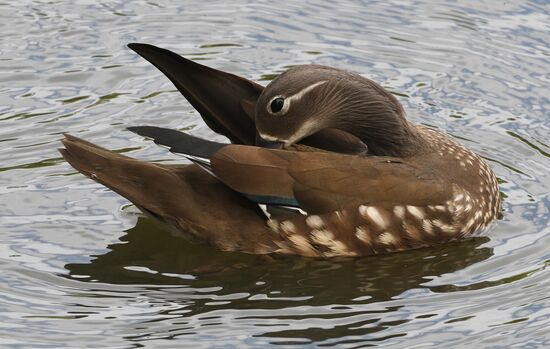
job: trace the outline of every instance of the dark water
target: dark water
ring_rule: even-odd
[[[550,217],[549,8],[548,2],[475,1],[357,2],[157,1],[1,1],[0,11],[0,348],[264,347],[282,345],[414,348],[550,348]],[[224,138],[213,134],[164,76],[124,46],[133,41],[154,43],[213,66],[265,83],[292,64],[319,63],[347,69],[370,76],[398,95],[412,119],[443,129],[488,159],[500,179],[505,215],[485,236],[443,247],[372,258],[319,260],[299,258],[271,258],[225,253],[179,239],[141,215],[124,199],[78,174],[59,158],[57,151],[62,132],[68,132],[135,157],[151,160],[175,159],[163,149],[124,130],[126,126],[144,124],[190,129],[193,134],[220,140]]]

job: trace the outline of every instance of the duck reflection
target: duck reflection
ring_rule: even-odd
[[[440,247],[371,257],[319,259],[283,256],[262,256],[218,251],[211,247],[190,242],[165,230],[150,218],[140,217],[135,227],[128,230],[126,235],[121,238],[122,243],[109,246],[110,252],[96,257],[88,264],[66,264],[70,276],[80,281],[99,282],[113,284],[137,284],[156,285],[160,290],[165,286],[183,285],[191,288],[218,287],[217,296],[245,292],[251,295],[266,295],[264,306],[269,306],[271,295],[275,298],[309,297],[307,305],[345,304],[359,297],[374,302],[387,300],[413,288],[417,288],[435,276],[456,271],[488,258],[492,255],[492,249],[479,246],[489,240],[483,237],[447,244]],[[256,299],[247,305],[255,308],[260,305]],[[238,306],[247,306],[242,300]]]
[[[157,335],[172,338],[195,331],[202,319],[215,318],[228,311],[241,321],[250,322],[255,336],[266,337],[274,344],[304,344],[304,340],[314,343],[321,343],[349,336],[356,338],[350,341],[375,343],[382,338],[387,338],[386,329],[399,327],[410,319],[386,321],[387,316],[403,307],[379,303],[375,310],[367,310],[361,305],[384,302],[408,290],[422,287],[423,283],[439,275],[456,271],[486,259],[492,255],[492,248],[480,247],[488,238],[474,238],[434,248],[362,258],[335,258],[326,260],[284,256],[262,256],[218,251],[208,246],[194,244],[165,230],[149,218],[142,217],[121,239],[122,243],[109,246],[112,251],[94,258],[89,264],[67,264],[68,277],[76,280],[112,284],[114,289],[120,284],[137,286],[138,292],[157,302],[182,305],[177,309],[159,310],[155,316],[136,327],[136,334],[125,337],[130,342],[143,341],[143,329],[157,322],[159,318],[169,318],[166,328],[172,330]],[[302,320],[337,322],[341,324],[322,330],[312,323],[304,328]],[[313,314],[303,310],[314,308],[318,310]],[[297,329],[291,325],[295,321],[299,324]]]

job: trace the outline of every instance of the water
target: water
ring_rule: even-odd
[[[0,1],[0,344],[3,348],[262,347],[285,345],[358,347],[429,348],[445,346],[451,348],[550,348],[550,243],[549,50],[550,14],[546,1],[466,2],[457,5],[454,1],[307,2],[203,1],[26,1]],[[222,141],[223,137],[213,134],[164,76],[124,45],[135,41],[157,44],[217,68],[265,83],[290,65],[316,62],[366,74],[398,95],[412,119],[445,130],[488,159],[500,179],[504,202],[504,218],[492,227],[486,236],[442,247],[371,258],[319,260],[300,258],[271,258],[219,252],[205,246],[197,246],[176,237],[142,215],[124,199],[77,173],[61,160],[56,150],[65,131],[141,159],[174,161],[172,154],[124,130],[125,126],[146,124],[189,129],[193,134]]]

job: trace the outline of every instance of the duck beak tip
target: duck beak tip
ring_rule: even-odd
[[[283,149],[286,144],[285,142],[281,141],[276,141],[266,140],[260,137],[257,137],[256,141],[256,145],[260,147],[272,149]]]

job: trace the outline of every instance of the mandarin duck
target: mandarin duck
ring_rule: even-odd
[[[113,152],[68,134],[64,138],[61,154],[78,171],[127,198],[145,213],[171,225],[186,236],[212,245],[221,250],[260,254],[279,253],[318,257],[373,255],[430,246],[470,236],[478,232],[499,215],[500,199],[496,177],[483,159],[448,136],[432,128],[409,121],[397,99],[380,85],[360,75],[320,65],[301,65],[290,68],[264,87],[241,77],[201,65],[167,50],[146,44],[129,44],[130,48],[154,65],[168,77],[197,111],[212,130],[227,137],[232,144],[218,143],[194,137],[183,132],[152,126],[135,126],[127,129],[188,158],[193,163],[182,165],[167,165],[145,162]]]

